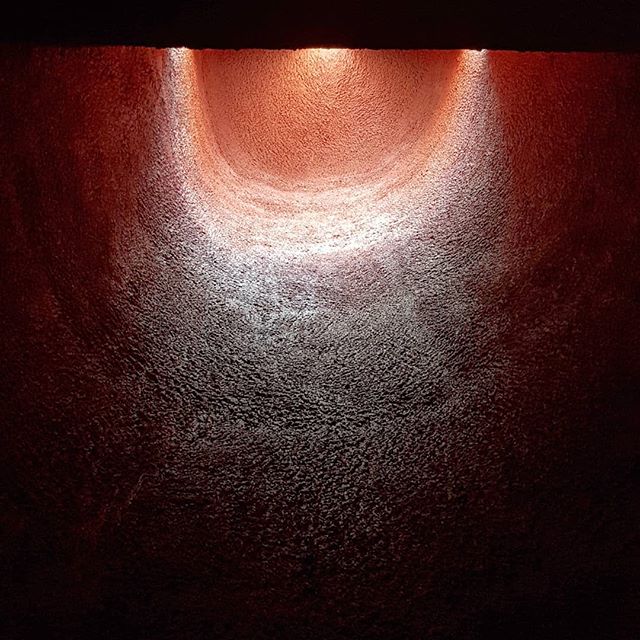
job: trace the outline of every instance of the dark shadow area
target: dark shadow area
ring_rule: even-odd
[[[185,46],[192,48],[292,48],[312,46],[337,46],[354,48],[455,49],[466,48],[504,50],[593,51],[597,50],[632,51],[640,47],[640,26],[637,3],[630,0],[558,0],[524,1],[453,0],[446,2],[419,2],[415,0],[380,0],[369,2],[362,0],[311,2],[280,0],[256,3],[250,2],[190,0],[183,2],[127,2],[123,0],[92,2],[46,2],[26,0],[5,5],[0,22],[0,40],[47,44],[131,44],[156,47]]]

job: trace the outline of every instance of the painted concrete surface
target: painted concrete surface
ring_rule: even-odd
[[[638,243],[640,78],[637,56],[490,52],[260,51],[228,52],[123,48],[31,49],[7,47],[0,54],[0,165],[2,277],[2,561],[1,598],[6,637],[283,638],[631,638],[640,630],[635,584],[638,573],[638,454],[639,368]]]

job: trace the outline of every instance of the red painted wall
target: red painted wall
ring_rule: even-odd
[[[640,631],[640,615],[634,593],[638,568],[638,242],[640,77],[637,56],[487,52],[200,52],[114,48],[63,50],[4,47],[0,56],[0,166],[2,278],[1,548],[4,637],[297,638],[631,638]]]

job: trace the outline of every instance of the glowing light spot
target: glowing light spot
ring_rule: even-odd
[[[311,48],[300,50],[305,64],[311,73],[335,74],[344,71],[349,65],[352,51],[348,49],[338,48]]]
[[[468,159],[474,148],[469,141],[478,122],[477,111],[469,106],[484,103],[478,92],[484,83],[487,65],[485,53],[380,52],[339,49],[302,49],[294,51],[217,53],[174,50],[170,69],[175,133],[173,144],[183,169],[182,194],[189,210],[217,246],[283,261],[358,253],[404,241],[447,208],[447,198],[456,194],[440,187],[452,171],[459,172],[461,154]]]
[[[326,62],[334,62],[345,56],[349,51],[348,49],[338,48],[309,48],[303,50],[310,59]]]

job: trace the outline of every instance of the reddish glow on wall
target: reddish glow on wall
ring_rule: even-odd
[[[341,49],[307,49],[294,51],[201,52],[193,54],[193,63],[199,74],[199,98],[209,116],[210,133],[225,159],[240,172],[291,189],[311,185],[324,189],[327,180],[349,185],[386,174],[391,164],[404,163],[408,152],[417,144],[428,143],[437,125],[439,111],[459,55],[450,53],[353,51]]]
[[[322,71],[330,72],[340,68],[341,64],[344,64],[351,54],[351,50],[342,48],[308,48],[299,51],[307,58],[309,66],[313,66]]]
[[[2,638],[173,638],[236,640],[247,638],[568,638],[622,640],[640,637],[639,624],[617,625],[620,612],[637,612],[637,549],[640,382],[640,227],[640,55],[479,52],[305,50],[293,51],[193,51],[128,48],[33,48],[20,46],[0,50],[0,147],[2,354],[0,545]]]
[[[197,170],[185,169],[185,187],[199,203],[196,208],[201,219],[219,236],[224,228],[233,234],[234,242],[254,247],[264,245],[298,253],[370,246],[391,235],[411,233],[412,226],[423,223],[426,210],[419,220],[408,220],[404,214],[418,202],[434,200],[429,194],[435,188],[467,133],[479,79],[485,72],[485,54],[480,52],[392,51],[333,49],[306,49],[281,51],[173,51],[174,71],[176,145],[184,152],[184,162]]]

